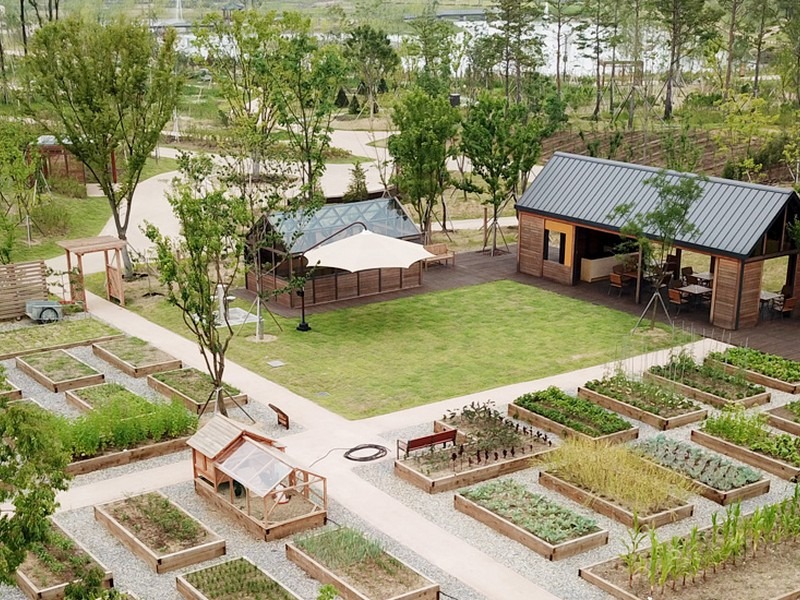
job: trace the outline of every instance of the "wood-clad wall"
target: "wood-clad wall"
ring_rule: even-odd
[[[518,266],[519,272],[530,275],[541,277],[543,273],[544,233],[544,218],[524,212],[518,212],[519,223]]]
[[[543,262],[543,277],[564,285],[573,285],[573,268],[570,266],[547,260]]]
[[[14,263],[6,265],[0,265],[0,320],[20,318],[26,314],[25,305],[27,300],[45,300],[48,296],[48,290],[46,280],[46,264],[42,261],[22,263]]]
[[[792,297],[800,297],[800,256],[795,255],[794,260],[794,267],[793,286],[793,290]],[[791,256],[790,258],[790,266],[792,263]]]
[[[339,272],[310,279],[305,286],[305,305],[310,306],[418,287],[422,285],[422,265],[419,261],[407,269],[375,269],[353,273]],[[301,302],[296,293],[281,293],[273,300],[283,307],[300,308]],[[285,279],[272,275],[263,275],[262,286],[264,292],[283,288],[287,283]],[[246,280],[247,290],[255,291],[255,275],[249,270]]]
[[[714,290],[711,317],[711,323],[716,326],[729,329],[736,329],[736,317],[738,309],[738,300],[741,262],[736,259],[717,257],[716,261]]]
[[[759,319],[761,283],[764,263],[762,260],[745,264],[742,285],[742,289],[739,307],[739,327],[750,327],[756,325]]]

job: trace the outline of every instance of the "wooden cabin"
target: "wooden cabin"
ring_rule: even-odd
[[[230,514],[250,532],[267,541],[282,538],[304,530],[324,525],[327,520],[327,486],[326,479],[294,464],[285,453],[285,447],[252,428],[217,414],[187,442],[192,449],[193,474],[196,492],[224,512]]]
[[[615,247],[620,243],[619,229],[626,223],[626,217],[611,214],[623,202],[631,205],[633,214],[647,214],[660,202],[656,189],[647,183],[660,170],[640,165],[556,152],[516,204],[519,222],[518,271],[570,286],[609,276],[614,264]],[[711,275],[710,324],[727,329],[753,326],[758,322],[761,305],[761,284],[764,261],[788,256],[785,287],[794,298],[800,295],[800,252],[787,233],[787,225],[800,215],[800,199],[793,189],[773,187],[711,177],[699,180],[704,194],[690,208],[688,219],[697,229],[694,235],[676,241],[675,269],[680,269],[681,250],[689,250],[708,256]],[[672,172],[675,178],[696,176]]]
[[[72,179],[83,184],[87,183],[87,175],[85,165],[69,151],[69,147],[61,144],[55,136],[49,135],[41,135],[36,142],[36,148],[41,156],[43,177],[48,180],[54,179]],[[110,170],[113,182],[117,183],[116,155],[112,152]]]
[[[408,241],[421,242],[422,234],[398,199],[381,197],[353,203],[326,204],[309,215],[286,213],[274,213],[262,219],[248,234],[248,261],[251,266],[247,271],[246,288],[253,292],[265,294],[271,291],[284,289],[292,278],[305,273],[306,263],[303,253],[322,242],[331,242],[359,233],[364,227],[355,226],[342,230],[349,225],[361,222],[372,232]],[[407,269],[391,268],[365,270],[353,273],[331,268],[317,267],[304,288],[305,307],[422,286],[422,263],[416,263]],[[279,305],[292,308],[300,308],[300,297],[295,293],[281,293],[274,299]],[[256,285],[253,255],[257,255],[262,266],[261,289]],[[262,244],[257,240],[270,240]],[[256,253],[251,248],[260,248]]]

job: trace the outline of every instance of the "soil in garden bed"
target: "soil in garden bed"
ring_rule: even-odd
[[[668,585],[664,590],[663,596],[659,588],[651,593],[645,577],[635,578],[633,590],[628,586],[628,572],[620,560],[593,567],[591,572],[610,581],[620,588],[632,593],[642,600],[652,599],[709,600],[770,600],[794,590],[800,590],[800,543],[796,542],[767,547],[767,551],[759,550],[754,560],[750,551],[744,563],[737,562],[737,566],[718,569],[716,575],[709,570],[705,583],[701,572],[698,576],[694,585],[688,584],[684,589],[679,585],[674,592]]]
[[[167,554],[195,547],[209,540],[209,533],[195,521],[184,514],[167,499],[155,492],[115,502],[103,507],[120,523],[157,554]]]
[[[97,345],[111,353],[122,360],[134,366],[138,367],[150,365],[174,360],[174,357],[168,354],[140,339],[131,337],[127,337],[101,343]]]
[[[394,561],[391,557],[384,555],[379,562],[369,559],[334,572],[367,597],[376,600],[385,600],[429,585],[429,581],[413,571],[398,564],[387,570],[385,561]]]
[[[62,350],[52,351],[28,355],[22,358],[29,365],[48,377],[51,381],[58,382],[99,374],[96,370]]]
[[[151,377],[175,389],[189,397],[195,402],[199,404],[204,404],[208,399],[213,390],[213,386],[210,378],[207,374],[192,368],[187,368],[178,370],[159,373],[151,375]],[[240,394],[240,391],[226,384],[223,384],[224,389],[233,396]]]
[[[769,413],[775,416],[786,420],[792,422],[800,424],[800,416],[785,406],[780,407],[776,408],[770,410]],[[800,408],[800,403],[796,402],[793,402],[789,404],[796,405],[799,410]]]
[[[54,529],[51,533],[51,540],[45,544],[37,544],[33,551],[28,553],[25,560],[19,568],[38,588],[46,588],[71,582],[83,575],[86,569],[94,564],[90,556],[79,549],[70,539]]]

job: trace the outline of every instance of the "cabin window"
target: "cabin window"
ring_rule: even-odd
[[[553,262],[564,264],[565,260],[565,255],[566,235],[557,231],[545,230],[545,240],[544,259]]]

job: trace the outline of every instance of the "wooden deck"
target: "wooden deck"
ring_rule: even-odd
[[[375,302],[380,302],[435,291],[450,289],[500,280],[511,280],[640,316],[645,304],[637,305],[633,300],[633,292],[629,289],[619,298],[614,290],[608,295],[608,281],[601,281],[591,284],[583,282],[571,287],[542,279],[521,274],[516,271],[516,246],[511,246],[511,253],[493,256],[479,252],[459,252],[455,266],[432,265],[425,273],[421,287],[381,295],[343,301],[305,309],[313,324],[313,315],[332,310]],[[712,327],[708,321],[708,309],[682,309],[680,316],[675,319],[675,326],[697,334],[738,345],[748,346],[796,360],[800,360],[800,313],[792,318],[765,320],[752,327],[733,331]],[[285,317],[299,319],[300,311],[279,306],[274,302],[268,302],[270,311]],[[237,294],[244,298],[253,298],[247,290],[238,290]],[[659,321],[667,322],[659,309]]]

